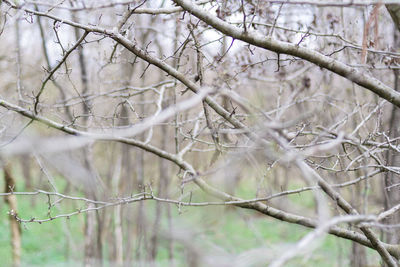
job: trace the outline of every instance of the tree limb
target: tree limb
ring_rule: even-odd
[[[301,58],[333,72],[369,90],[373,92],[398,107],[400,107],[400,94],[374,77],[368,75],[360,72],[355,68],[349,66],[339,61],[315,51],[289,43],[275,40],[269,36],[264,36],[255,32],[245,31],[226,22],[207,12],[198,6],[187,0],[172,0],[187,11],[217,30],[235,39],[241,40],[249,44],[272,51],[282,54],[286,54]]]

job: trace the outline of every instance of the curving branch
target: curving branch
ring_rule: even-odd
[[[53,79],[53,77],[54,73],[58,70],[67,59],[72,52],[82,43],[89,33],[90,32],[85,32],[78,40],[65,54],[62,59],[58,61],[57,65],[51,70],[50,69],[48,74],[42,83],[41,87],[39,91],[35,97],[34,104],[34,110],[36,114],[38,112],[37,108],[38,110],[39,99],[44,90],[46,85],[49,80]]]
[[[232,205],[242,208],[255,210],[263,214],[285,222],[291,223],[304,226],[308,228],[317,228],[319,224],[318,221],[298,215],[283,211],[259,202],[250,202],[223,192],[211,186],[198,176],[197,173],[189,163],[183,160],[180,156],[172,154],[151,145],[134,139],[102,134],[98,134],[81,131],[75,129],[56,122],[42,116],[35,114],[28,110],[0,99],[0,106],[12,111],[16,112],[26,117],[50,127],[72,135],[99,141],[109,141],[122,143],[137,147],[167,160],[175,164],[193,176],[193,181],[206,193]],[[367,247],[374,248],[376,244],[372,243],[368,238],[355,231],[347,230],[337,226],[332,226],[328,232],[333,235],[356,242]],[[379,245],[383,247],[391,255],[396,258],[400,258],[400,249],[398,245],[393,245],[380,242]]]
[[[373,92],[398,107],[400,107],[400,94],[374,77],[368,75],[360,72],[358,70],[328,56],[326,56],[316,51],[293,44],[276,40],[275,40],[269,36],[265,36],[255,32],[247,31],[234,26],[220,19],[198,6],[187,0],[172,0],[177,4],[187,11],[217,30],[235,39],[241,40],[249,44],[282,54],[286,54],[301,58],[333,72],[369,90]]]
[[[24,3],[28,4],[41,6],[46,7],[50,10],[55,10],[57,9],[62,10],[66,10],[74,12],[104,9],[113,7],[118,6],[127,6],[137,4],[137,1],[128,0],[128,1],[113,2],[104,4],[88,6],[78,7],[74,7],[63,5],[63,1],[56,4],[39,1],[28,1],[28,0]],[[144,7],[142,8],[137,8],[131,9],[132,13],[139,14],[149,14],[153,15],[164,14],[172,14],[184,11],[181,7],[159,8],[148,8]],[[195,3],[198,4],[205,4],[212,1],[210,0],[200,0]]]
[[[383,97],[395,105],[400,107],[400,95],[379,81],[369,76],[363,75],[355,69],[335,60],[314,51],[287,43],[275,41],[250,32],[245,32],[211,15],[187,1],[176,1],[178,3],[183,3],[182,7],[200,18],[222,32],[235,38],[240,39],[252,44],[281,53],[291,54],[302,58],[319,65],[345,77],[350,80],[361,85]],[[33,113],[0,99],[0,105],[35,120],[42,122],[49,126],[71,134],[102,141],[115,141],[135,146],[171,161],[193,176],[193,181],[204,191],[213,196],[226,201],[241,201],[239,199],[208,185],[205,181],[198,177],[196,172],[191,165],[178,156],[159,149],[133,139],[108,135],[99,135],[75,130],[42,117],[37,116]],[[147,51],[140,48],[133,42],[114,30],[109,30],[95,26],[86,25],[62,19],[49,14],[30,10],[12,4],[4,0],[14,8],[24,10],[35,15],[47,17],[54,20],[60,21],[73,27],[84,29],[88,32],[94,32],[102,34],[111,38],[145,61],[156,66],[183,83],[187,87],[195,93],[201,93],[201,87],[195,83],[183,74],[160,59],[151,56]],[[361,229],[366,237],[357,233],[357,238],[347,232],[329,232],[335,235],[350,239],[362,244],[376,249],[389,266],[397,266],[391,255],[399,259],[400,255],[398,246],[391,246],[381,242],[369,228],[364,225]],[[258,202],[256,203],[237,203],[236,206],[255,210],[272,217],[285,221],[302,225],[313,228],[317,227],[317,222],[310,219],[284,212]],[[243,129],[251,139],[261,141],[267,148],[268,142],[260,138],[254,133],[247,130],[247,126],[242,123],[215,101],[212,97],[206,96],[203,100],[222,117],[236,128]],[[348,214],[357,215],[356,211],[326,182],[314,172],[310,171],[321,188]],[[297,162],[300,168],[310,168],[302,161]]]

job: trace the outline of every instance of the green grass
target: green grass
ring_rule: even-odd
[[[187,246],[191,245],[207,254],[213,254],[229,256],[237,256],[261,248],[265,249],[265,256],[274,259],[284,251],[311,231],[303,227],[279,221],[249,210],[245,210],[232,207],[211,206],[207,207],[184,207],[179,211],[173,204],[172,208],[173,228],[190,234],[184,236],[182,243],[178,239],[175,243],[174,255],[177,266],[186,266],[185,261]],[[82,262],[83,254],[83,243],[84,215],[78,215],[67,219],[59,219],[42,224],[30,223],[22,226],[22,258],[23,266],[72,266]],[[351,250],[351,242],[328,235],[317,244],[317,246],[309,258],[299,257],[292,260],[285,266],[349,266],[347,260]],[[47,218],[47,196],[34,196],[36,202],[32,203],[32,197],[18,196],[18,206],[19,214],[23,219],[36,218]],[[1,266],[12,266],[8,212],[8,206],[3,202],[0,208],[0,250]],[[310,192],[288,197],[287,201],[305,208],[313,208],[313,196]],[[161,238],[157,258],[158,266],[167,266],[168,256],[166,239]],[[83,205],[65,201],[57,208],[52,209],[52,214],[71,212],[79,205]],[[145,205],[147,214],[149,231],[151,231],[155,209],[155,202],[148,201]],[[239,195],[251,197],[252,185],[247,181],[240,184],[238,191]],[[368,256],[371,263],[379,263],[379,256],[373,251],[368,249]],[[207,198],[197,191],[192,201],[201,201]],[[65,182],[61,179],[56,179],[58,189],[64,188]],[[75,250],[68,244],[67,235],[71,238],[76,246]],[[167,223],[165,218],[162,222],[162,229],[167,229]],[[23,183],[19,182],[16,188],[24,188]],[[344,260],[341,262],[336,261],[340,254]],[[66,226],[70,231],[65,232]],[[163,211],[165,216],[165,204]],[[137,238],[134,236],[126,238]],[[104,245],[106,251],[107,244]]]
[[[63,229],[67,223],[73,231],[71,231],[73,238],[79,240],[82,233],[82,218],[77,217],[73,217],[67,221],[63,219],[41,224],[33,223],[21,224],[22,236],[22,259],[23,265],[36,266],[42,266],[43,264],[52,265],[66,261],[66,253],[67,243]],[[3,259],[2,266],[11,266],[11,250],[10,241],[9,222],[7,213],[9,208],[4,204],[0,210],[1,217],[0,222],[0,257]],[[45,218],[47,214],[47,208],[45,202],[38,200],[36,204],[32,205],[29,197],[18,197],[18,203],[19,213],[21,217],[29,219],[33,216],[40,218]],[[74,255],[80,258],[83,255]]]

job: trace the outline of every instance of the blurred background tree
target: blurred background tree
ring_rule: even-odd
[[[399,15],[400,5],[391,0],[335,1],[167,0],[116,1],[110,0],[18,1],[0,0],[0,98],[1,160],[4,171],[0,250],[5,265],[170,266],[397,266],[400,258],[400,193],[400,172]]]

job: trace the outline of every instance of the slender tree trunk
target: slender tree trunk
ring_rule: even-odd
[[[385,186],[384,190],[385,196],[385,210],[389,209],[400,202],[399,186],[391,187],[392,185],[399,184],[400,180],[397,175],[390,172],[385,172]],[[389,127],[389,138],[399,137],[400,133],[400,110],[392,106],[392,109]],[[400,154],[392,151],[388,150],[386,154],[388,166],[400,166]],[[395,229],[390,229],[386,237],[388,243],[398,244],[400,237],[400,232]],[[389,219],[388,224],[398,224],[400,221],[400,216],[397,212],[393,217]],[[399,71],[395,69],[394,73],[395,77],[395,88],[397,92],[399,89]],[[398,140],[394,145],[398,145]]]
[[[96,245],[95,247],[96,241],[96,217],[95,212],[87,212],[85,218],[85,229],[84,233],[85,237],[85,242],[84,255],[85,253],[84,261],[84,265],[85,267],[89,267],[96,266]],[[95,204],[90,204],[89,203],[88,208],[93,208]]]
[[[367,257],[366,250],[365,246],[359,245],[358,243],[352,242],[352,251],[350,259],[351,259],[351,263],[350,266],[355,267],[363,267],[367,265]],[[360,211],[361,208],[362,184],[357,184],[354,189],[352,203],[353,207]],[[361,175],[361,172],[357,171],[357,175]]]
[[[86,216],[85,229],[85,262],[95,263],[97,267],[103,265],[103,225],[105,218],[105,212],[94,211],[93,214],[89,214]],[[82,102],[83,118],[83,125],[88,126],[90,123],[90,116],[91,110],[89,102],[85,98],[89,92],[89,82],[86,61],[83,47],[81,46],[76,50],[78,51],[81,85],[82,89],[80,94]],[[91,157],[90,147],[86,147],[82,149],[84,157],[84,165],[90,171],[92,178],[91,180],[101,184],[101,181],[96,173]],[[97,199],[97,188],[91,188],[86,190],[86,194],[93,199]],[[75,39],[78,40],[80,37],[80,31],[78,28],[74,28]],[[71,13],[72,20],[76,21],[75,13]]]
[[[18,222],[14,217],[17,213],[18,208],[17,207],[17,200],[15,195],[9,195],[6,197],[6,201],[9,206],[9,210],[10,215],[9,217],[10,221],[11,239],[12,250],[13,266],[17,267],[21,265],[21,233],[20,226]],[[15,191],[15,180],[12,174],[11,169],[11,164],[8,163],[4,168],[5,188],[5,192],[11,192]]]
[[[30,191],[33,189],[32,184],[31,165],[31,159],[29,155],[25,154],[26,155],[22,155],[20,159],[22,171],[25,182],[25,189],[26,191]]]
[[[86,226],[89,228],[85,230],[85,239],[87,239],[85,242],[86,246],[85,250],[85,258],[89,258],[87,261],[97,264],[92,266],[103,266],[103,223],[105,219],[105,213],[98,211],[94,211],[88,213],[86,217]],[[82,150],[84,155],[84,164],[87,170],[89,170],[91,177],[87,177],[92,181],[94,188],[85,188],[85,194],[91,199],[98,199],[99,189],[101,182],[94,168],[90,155],[91,155],[91,151],[89,147],[87,147]],[[88,254],[86,254],[87,250]]]
[[[119,213],[119,217],[120,222],[116,221],[116,224],[120,223],[122,236],[127,236],[124,243],[123,237],[120,241],[124,244],[123,251],[117,252],[117,254],[122,255],[126,266],[130,266],[133,259],[133,246],[134,240],[133,236],[135,225],[130,222],[135,221],[134,207],[131,205],[120,207]],[[122,144],[120,147],[122,156],[121,163],[121,172],[118,187],[118,193],[124,195],[129,195],[137,189],[137,176],[134,170],[136,166],[134,164],[133,157],[131,157],[131,148],[127,145]],[[122,86],[130,86],[132,77],[133,76],[136,65],[127,62],[122,64],[120,69]],[[121,103],[121,111],[119,123],[120,126],[126,126],[130,125],[128,103]],[[127,50],[123,48],[122,54],[124,59],[130,60],[134,60],[131,53]],[[120,242],[118,239],[114,242]]]
[[[391,172],[385,172],[385,178],[384,187],[383,189],[385,198],[384,205],[386,210],[391,208],[399,203],[400,203],[400,186],[390,187],[400,183],[400,179],[398,175],[396,175]],[[394,106],[392,106],[391,114],[389,124],[389,130],[388,134],[389,138],[394,138],[400,136],[400,110]],[[397,227],[392,229],[389,229],[386,235],[386,242],[394,244],[398,244],[400,240],[400,231]],[[386,156],[387,166],[400,166],[400,157],[399,153],[388,150]],[[399,70],[393,70],[394,78],[394,88],[396,91],[400,91],[400,74]],[[387,220],[386,223],[391,224],[396,224],[400,223],[400,214],[397,213]],[[398,38],[399,33],[395,31],[394,35],[397,48],[400,43],[400,38]],[[398,145],[400,141],[396,141],[393,145]]]
[[[142,251],[146,251],[146,228],[145,224],[146,220],[146,215],[144,209],[144,202],[142,201],[138,203],[137,217],[136,220],[137,221],[136,234],[137,239],[136,254],[136,259],[139,263],[143,258]],[[138,186],[139,191],[144,191],[144,154],[142,150],[138,150],[137,153],[136,168],[137,172]],[[141,140],[143,140],[143,135],[141,135]]]
[[[150,248],[150,254],[149,259],[154,266],[156,259],[159,243],[159,237],[160,227],[162,215],[162,209],[163,203],[159,202],[156,202],[155,221],[154,219],[153,229],[151,233]],[[169,182],[168,179],[168,167],[167,162],[163,159],[159,157],[159,176],[157,188],[158,195],[162,198],[165,198],[167,194]],[[160,149],[166,150],[168,136],[167,131],[167,125],[161,126],[161,132],[165,133],[161,138],[161,142]]]

